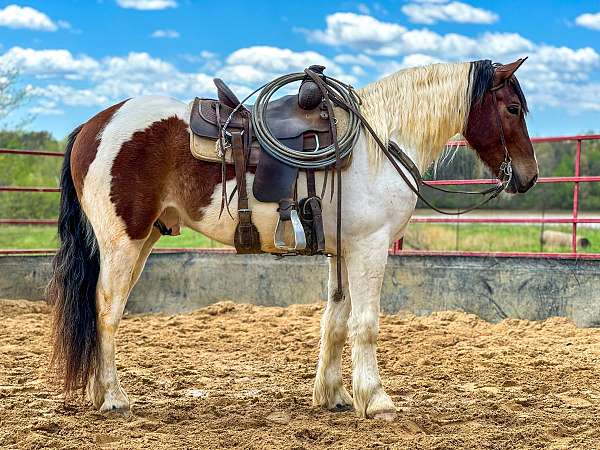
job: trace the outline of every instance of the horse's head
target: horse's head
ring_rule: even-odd
[[[505,162],[511,161],[512,166],[512,178],[506,190],[511,193],[524,193],[534,185],[538,177],[538,168],[532,144],[529,137],[524,115],[528,112],[526,101],[514,73],[526,59],[520,59],[508,65],[495,64],[490,66],[489,61],[473,62],[475,72],[473,80],[472,95],[473,100],[465,129],[464,136],[480,157],[493,173],[502,179]]]

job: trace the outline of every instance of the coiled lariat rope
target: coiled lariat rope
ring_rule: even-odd
[[[252,113],[252,125],[254,133],[262,148],[273,157],[286,164],[303,169],[322,169],[334,166],[336,162],[336,151],[333,143],[325,148],[301,151],[293,150],[274,137],[269,128],[266,117],[268,104],[273,95],[283,87],[291,83],[304,80],[308,74],[303,72],[286,75],[280,77],[265,85],[258,95]],[[348,127],[338,139],[340,153],[339,158],[343,159],[351,153],[359,138],[361,129],[361,123],[358,117],[350,110],[346,109],[349,116]],[[340,81],[330,77],[320,76],[329,92],[333,92],[347,104],[352,105],[355,109],[359,109],[359,101],[352,87]]]

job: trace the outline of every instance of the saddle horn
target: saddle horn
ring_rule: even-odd
[[[305,110],[312,110],[316,108],[322,100],[322,92],[315,82],[307,75],[302,81],[298,94],[298,105]],[[322,76],[325,69],[325,67],[320,65],[311,65],[308,69]]]

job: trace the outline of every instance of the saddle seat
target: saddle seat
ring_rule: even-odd
[[[299,138],[306,135],[307,141],[303,148],[312,150],[316,148],[318,138],[319,149],[332,144],[326,112],[319,108],[307,111],[300,108],[297,103],[297,95],[288,95],[269,102],[266,115],[266,122],[273,136],[287,144],[286,140]],[[193,103],[190,120],[190,129],[197,136],[210,139],[218,142],[220,137],[220,131],[235,108],[230,101],[224,102],[214,99],[196,98]],[[238,107],[227,125],[227,131],[242,130],[250,119],[253,105]],[[258,142],[250,129],[252,140],[251,144],[254,153],[260,151]],[[250,166],[256,166],[258,162],[256,157],[250,159]],[[233,165],[232,159],[226,161]],[[217,108],[220,112],[217,119]]]

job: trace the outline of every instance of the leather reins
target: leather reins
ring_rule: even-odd
[[[334,167],[336,176],[337,198],[336,250],[337,260],[337,287],[333,297],[333,301],[340,301],[344,298],[342,286],[341,247],[341,227],[342,223],[341,210],[342,193],[341,176],[341,154],[337,134],[337,122],[334,112],[334,104],[339,106],[354,114],[359,120],[361,125],[368,131],[381,150],[411,190],[423,203],[436,212],[447,215],[457,215],[469,212],[486,204],[506,189],[512,179],[512,163],[505,140],[505,135],[497,105],[497,98],[496,91],[507,85],[507,80],[500,84],[491,88],[495,110],[496,121],[499,132],[500,141],[504,150],[504,160],[499,169],[500,180],[496,186],[480,191],[460,191],[444,189],[430,184],[424,181],[417,167],[406,153],[393,140],[386,146],[356,106],[344,99],[328,85],[326,76],[315,72],[310,69],[305,69],[304,73],[313,80],[320,90],[324,99],[328,114],[332,136],[332,141],[335,151],[335,162]],[[465,209],[457,211],[446,211],[437,207],[425,198],[419,190],[423,186],[446,193],[488,196],[479,202]],[[360,98],[353,87],[338,80],[334,80],[337,84],[346,88],[357,105],[361,104]],[[228,124],[236,110],[243,107],[243,103],[252,95],[267,85],[263,85],[245,98],[231,113],[221,130],[224,134]],[[226,193],[223,193],[224,203],[227,204]],[[408,171],[410,177],[406,175],[402,167]]]

